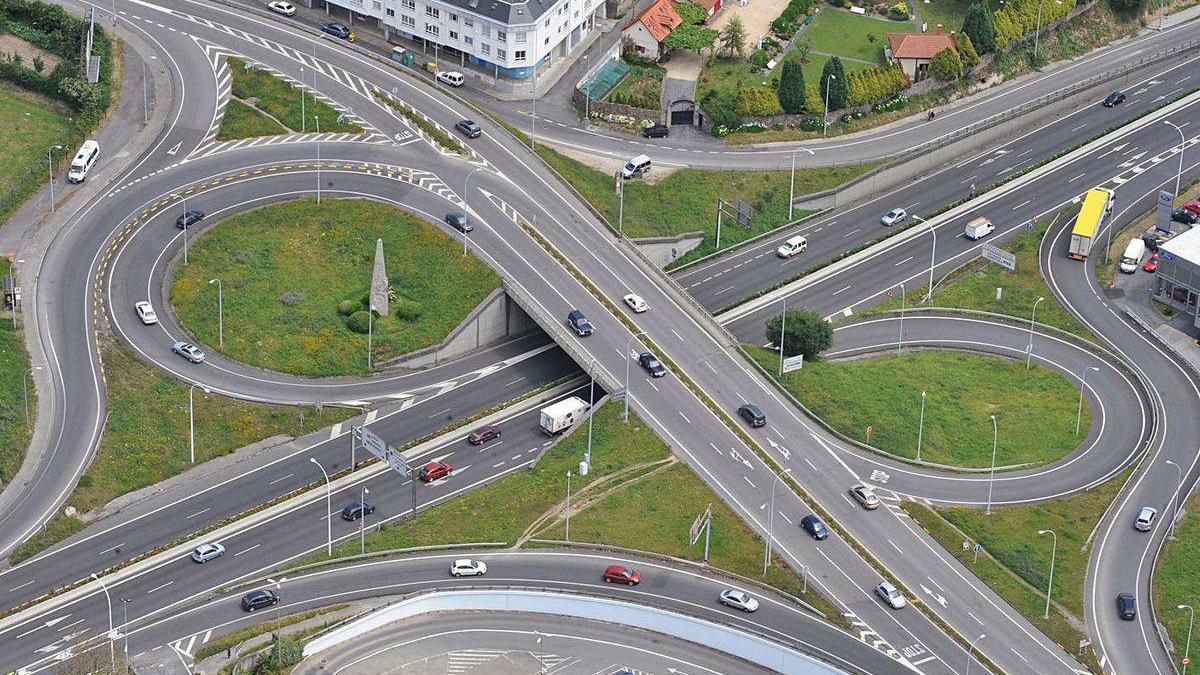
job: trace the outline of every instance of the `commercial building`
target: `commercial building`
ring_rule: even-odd
[[[530,0],[519,2],[496,0],[325,0],[329,9],[340,8],[356,13],[355,21],[375,21],[389,37],[393,32],[420,43],[439,60],[473,64],[499,77],[522,79],[530,77],[534,68],[547,60],[565,57],[572,53],[596,27],[596,20],[606,18],[606,0]]]
[[[1181,233],[1160,245],[1159,260],[1154,287],[1154,297],[1181,312],[1192,317],[1194,326],[1200,329],[1200,319],[1197,315],[1198,298],[1200,300],[1200,227],[1194,227],[1189,230]]]

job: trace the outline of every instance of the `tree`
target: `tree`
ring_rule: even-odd
[[[979,57],[969,36],[965,33],[958,37],[959,50],[965,71],[979,64]]]
[[[1117,12],[1131,16],[1137,14],[1145,4],[1145,0],[1108,0],[1111,7]]]
[[[806,88],[801,64],[794,60],[786,60],[783,64],[778,90],[779,101],[784,111],[789,114],[796,114],[802,112],[805,107],[805,92]]]
[[[738,112],[744,115],[757,116],[771,116],[784,112],[774,91],[766,87],[752,86],[739,88],[737,96],[738,106]]]
[[[962,32],[969,36],[975,48],[981,53],[993,52],[996,48],[997,29],[995,19],[986,2],[980,0],[970,6],[964,19]]]
[[[806,84],[805,89],[805,108],[806,112],[813,114],[824,111],[823,107],[824,103],[817,86],[814,82],[813,84]]]
[[[722,52],[727,56],[731,58],[742,58],[745,47],[746,35],[744,25],[739,17],[734,16],[725,26],[720,32],[719,41],[722,47]]]
[[[674,49],[684,49],[696,52],[698,54],[703,50],[712,48],[718,35],[716,30],[693,24],[683,23],[672,31],[663,41],[664,47]],[[683,4],[678,7],[685,7],[690,5]]]
[[[935,54],[930,63],[930,74],[938,80],[948,82],[959,79],[963,73],[963,64],[957,52],[950,46]]]
[[[808,56],[811,50],[811,44],[806,40],[800,40],[794,45],[794,50],[800,63],[804,63],[808,60]]]
[[[700,26],[704,24],[708,17],[706,8],[698,4],[688,3],[674,3],[674,8],[683,21],[683,24]]]
[[[783,331],[783,354],[788,357],[803,354],[806,361],[814,360],[834,343],[832,325],[815,312],[808,310],[791,310],[783,316],[774,316],[766,321],[766,335],[769,342],[776,343],[780,340],[781,322]]]
[[[828,99],[828,110],[839,110],[845,107],[849,98],[849,81],[840,58],[834,56],[825,63],[820,81],[820,93],[823,99]]]

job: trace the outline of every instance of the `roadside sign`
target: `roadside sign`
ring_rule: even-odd
[[[409,474],[409,469],[406,459],[402,453],[395,449],[388,447],[385,452],[385,459],[393,470],[401,474]]]
[[[982,244],[981,256],[1011,271],[1015,271],[1016,263],[1016,259],[1015,254],[1008,252],[990,244]]]
[[[866,428],[866,435],[867,441],[869,444],[871,436],[873,433],[873,426],[869,424]]]
[[[1024,224],[1024,229],[1027,231],[1032,231],[1034,227],[1034,225],[1032,221],[1026,221]]]
[[[711,516],[711,502],[707,507],[705,512],[698,515],[691,526],[689,534],[690,545],[694,546],[697,542],[700,536]]]
[[[782,370],[784,374],[794,370],[801,369],[803,366],[803,354],[799,354],[795,356],[788,357],[783,360],[783,366]]]
[[[1186,666],[1191,664],[1190,663],[1190,657],[1184,657],[1181,661],[1182,665]]]
[[[1158,199],[1158,208],[1157,217],[1155,223],[1155,230],[1163,232],[1170,232],[1171,214],[1173,209],[1174,193],[1165,190],[1159,192]]]
[[[356,437],[360,442],[364,448],[380,459],[386,459],[385,455],[388,447],[385,441],[379,436],[370,430],[363,427],[356,427],[354,432]]]

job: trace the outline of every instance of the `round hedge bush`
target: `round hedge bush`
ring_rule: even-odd
[[[365,334],[368,332],[371,318],[368,312],[364,310],[360,310],[351,314],[346,320],[346,325],[348,329],[356,333]]]
[[[348,316],[354,313],[357,309],[353,301],[346,299],[340,302],[337,309],[338,314],[342,316]]]
[[[397,318],[402,320],[411,322],[419,319],[422,313],[422,306],[417,302],[405,299],[398,303],[396,314]]]

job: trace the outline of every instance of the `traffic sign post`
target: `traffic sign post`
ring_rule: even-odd
[[[711,533],[711,521],[712,517],[711,506],[709,502],[705,512],[697,516],[690,528],[689,535],[690,545],[694,547],[699,539],[701,530],[704,530],[705,544],[703,562],[707,564],[709,557]]]

